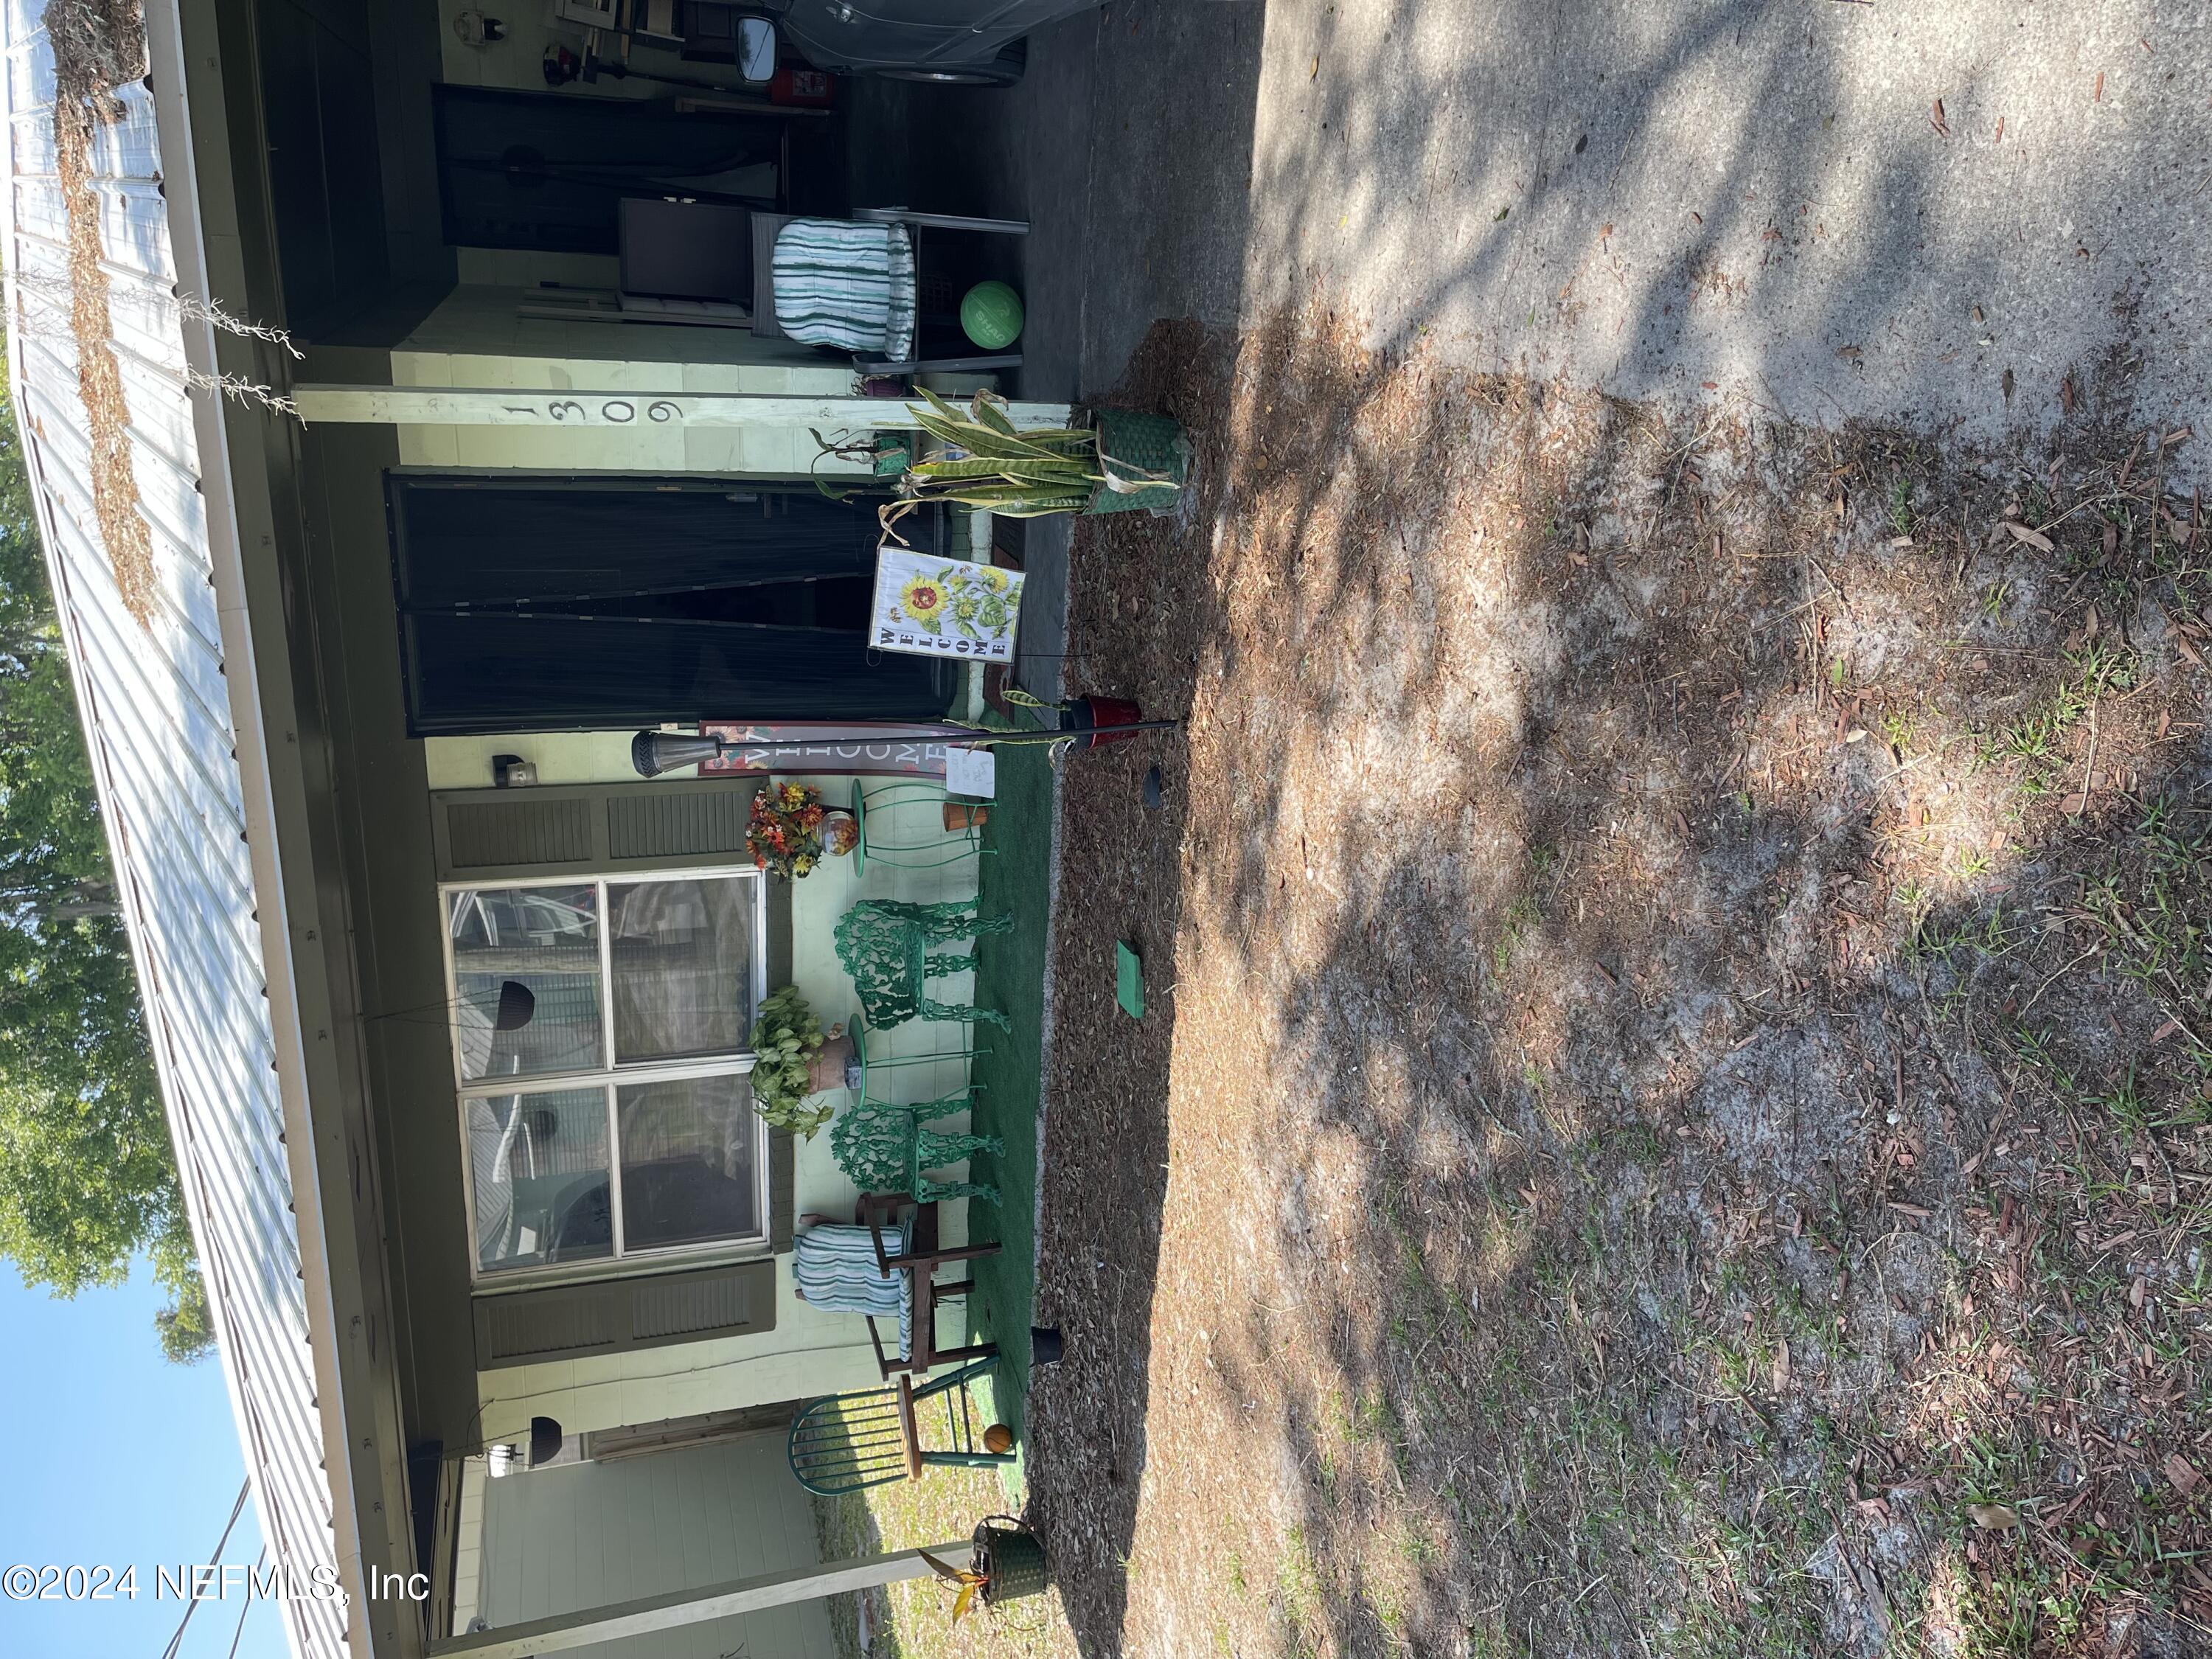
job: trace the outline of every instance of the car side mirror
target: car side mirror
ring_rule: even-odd
[[[758,84],[771,82],[776,71],[778,50],[776,29],[773,21],[767,17],[747,15],[739,20],[737,44],[737,63],[740,76],[749,83]]]

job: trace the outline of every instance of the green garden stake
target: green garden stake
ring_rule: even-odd
[[[1118,1006],[1133,1018],[1141,1018],[1146,1010],[1141,959],[1128,944],[1116,941],[1116,999]]]

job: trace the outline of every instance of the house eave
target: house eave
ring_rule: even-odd
[[[307,1315],[337,1559],[349,1601],[348,1643],[356,1659],[412,1659],[425,1639],[418,1606],[367,1594],[366,1570],[409,1565],[405,1447],[391,1394],[392,1316],[388,1290],[362,1262],[378,1259],[370,1192],[362,1170],[368,1155],[331,1102],[349,1085],[331,1038],[338,1024],[321,940],[331,938],[315,890],[303,817],[308,781],[283,644],[284,618],[272,600],[276,510],[259,424],[273,416],[202,392],[192,398],[213,574],[237,750]],[[166,173],[163,193],[182,291],[242,301],[249,291],[213,5],[205,0],[150,0],[145,9],[149,75]],[[190,311],[181,320],[185,357],[203,386],[217,382],[237,342]]]

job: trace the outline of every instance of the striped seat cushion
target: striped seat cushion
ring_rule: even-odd
[[[904,226],[850,221],[799,218],[780,228],[773,253],[772,285],[776,325],[793,339],[898,361],[908,360],[913,350],[916,313],[916,278],[912,244]]]
[[[798,1291],[810,1304],[826,1310],[898,1319],[898,1352],[902,1358],[911,1352],[912,1285],[908,1273],[897,1269],[886,1277],[879,1269],[870,1230],[866,1226],[818,1224],[795,1237],[793,1250],[793,1279]],[[902,1229],[884,1229],[885,1254],[896,1255],[904,1247]]]

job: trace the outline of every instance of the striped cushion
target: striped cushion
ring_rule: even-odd
[[[794,1240],[793,1275],[796,1288],[809,1304],[824,1310],[898,1318],[898,1352],[903,1357],[911,1352],[911,1281],[906,1271],[896,1270],[887,1277],[879,1269],[870,1230],[866,1226],[817,1224]],[[904,1248],[902,1229],[884,1229],[885,1254],[895,1255]]]
[[[772,289],[777,325],[793,339],[900,361],[911,357],[915,329],[916,281],[912,245],[904,227],[860,222],[799,218],[780,228],[773,255]]]

